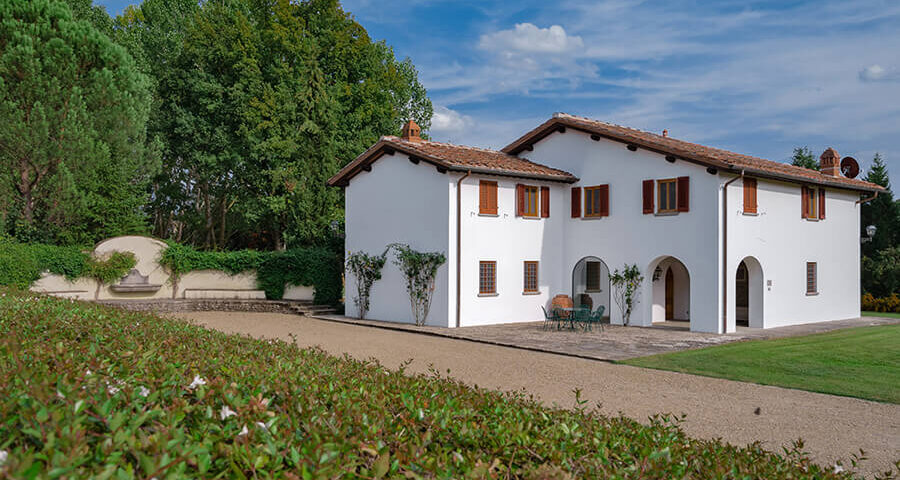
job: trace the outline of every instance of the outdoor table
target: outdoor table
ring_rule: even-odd
[[[557,309],[561,311],[567,313],[566,318],[561,319],[568,322],[570,329],[574,330],[576,322],[576,312],[580,310],[585,310],[585,307],[561,307]]]

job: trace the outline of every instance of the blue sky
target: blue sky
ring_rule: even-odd
[[[843,156],[852,155],[866,168],[877,150],[887,159],[895,187],[900,179],[900,3],[895,0],[739,1],[670,0],[666,1],[614,0],[588,1],[578,0],[495,2],[486,1],[348,0],[342,3],[375,39],[385,39],[399,58],[411,57],[436,109],[430,134],[437,140],[499,149],[558,110],[656,132],[668,129],[670,136],[778,161],[787,161],[794,146],[809,146],[817,155],[831,145]],[[119,14],[129,0],[94,0]]]

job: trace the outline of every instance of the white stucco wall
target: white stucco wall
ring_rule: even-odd
[[[463,181],[461,207],[462,214],[461,315],[461,326],[538,321],[544,318],[540,306],[547,306],[553,296],[563,291],[565,284],[562,267],[564,240],[563,236],[569,205],[563,184],[505,177],[473,175]],[[520,183],[535,186],[550,186],[550,216],[546,218],[534,218],[516,217],[516,186]],[[497,181],[498,185],[498,216],[479,215],[479,180]],[[497,261],[497,296],[479,296],[479,261]],[[539,261],[538,273],[539,294],[524,293],[524,261]],[[452,239],[455,248],[455,193],[450,211],[454,222],[451,227]],[[457,179],[462,175],[455,174]],[[452,187],[455,192],[455,182]]]
[[[762,318],[765,328],[822,321],[860,317],[860,206],[855,203],[861,197],[855,192],[833,189],[826,189],[826,219],[813,221],[801,218],[801,185],[758,179],[758,215],[743,215],[743,181],[737,180],[728,188],[728,328],[731,332],[735,327],[735,275],[740,261],[746,257],[756,257],[762,269],[763,294],[762,307],[764,312]],[[806,262],[817,262],[819,295],[806,295]],[[751,273],[750,282],[760,280]]]
[[[451,272],[455,267],[454,259],[449,251],[451,182],[456,181],[452,174],[439,174],[434,167],[424,162],[417,165],[412,164],[406,155],[398,152],[394,155],[385,155],[374,163],[370,172],[363,172],[352,178],[345,189],[346,247],[348,252],[364,251],[370,254],[379,254],[391,243],[404,243],[419,251],[440,251],[446,254],[449,261],[439,269],[430,313],[427,319],[427,325],[449,326],[453,314],[450,310]],[[374,283],[370,298],[370,308],[367,319],[412,323],[413,318],[403,276],[393,262],[394,257],[391,253],[382,272],[382,279]],[[356,296],[355,278],[348,272],[346,279],[346,310],[348,315],[355,315],[356,307],[353,300]]]
[[[540,163],[565,170],[580,178],[576,186],[610,185],[610,216],[596,219],[570,219],[570,185],[564,186],[557,206],[562,207],[564,238],[561,247],[563,268],[558,274],[562,280],[558,293],[571,294],[571,270],[580,259],[587,256],[598,256],[613,270],[622,268],[626,264],[637,264],[645,278],[640,298],[630,322],[636,325],[651,325],[653,317],[653,288],[665,288],[661,280],[655,284],[651,280],[653,269],[667,256],[673,256],[682,262],[689,272],[691,297],[689,309],[692,331],[719,332],[719,293],[717,289],[718,257],[717,228],[719,176],[706,173],[706,167],[679,160],[674,163],[667,162],[663,155],[645,150],[629,151],[625,144],[604,139],[593,141],[588,134],[569,129],[564,133],[555,133],[535,144],[532,152],[523,152],[523,156]],[[664,179],[690,176],[690,211],[667,216],[642,213],[642,181],[648,179]],[[621,313],[614,302],[609,314],[613,323],[622,323]]]

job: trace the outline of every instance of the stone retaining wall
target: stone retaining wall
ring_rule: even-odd
[[[297,312],[293,307],[310,305],[310,302],[301,301],[234,299],[157,299],[148,301],[136,300],[99,300],[98,303],[131,311],[138,311],[160,313],[169,313],[203,311],[227,311],[273,313],[297,314]]]

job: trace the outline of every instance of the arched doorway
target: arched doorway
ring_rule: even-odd
[[[753,257],[746,257],[739,264],[735,274],[735,321],[737,326],[764,328],[764,279],[762,267],[757,259]]]
[[[572,298],[575,305],[585,305],[595,310],[602,305],[604,309],[604,316],[610,316],[610,293],[609,270],[606,264],[599,257],[589,256],[578,261],[573,269],[572,286]]]
[[[650,265],[651,279],[651,319],[652,323],[665,322],[688,322],[688,327],[690,320],[690,275],[685,265],[675,257],[667,256],[656,260]]]

